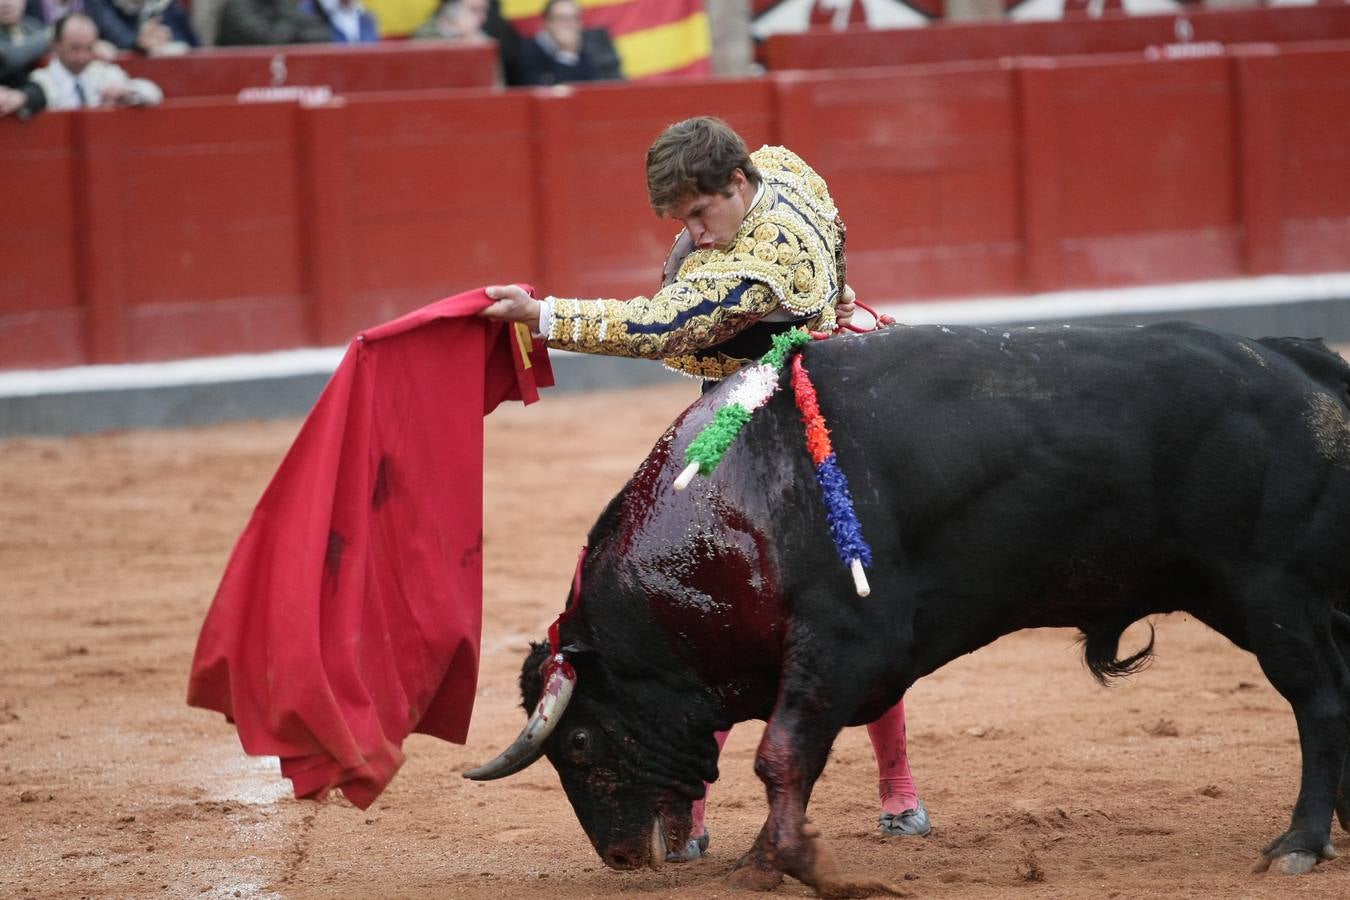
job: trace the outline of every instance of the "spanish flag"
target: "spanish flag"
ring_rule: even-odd
[[[629,79],[668,76],[695,76],[711,74],[711,38],[709,24],[702,0],[579,0],[586,28],[606,28],[613,39],[622,63],[624,76]],[[545,0],[501,0],[501,13],[524,37],[532,36],[539,28]]]

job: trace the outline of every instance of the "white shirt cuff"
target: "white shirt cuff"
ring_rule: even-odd
[[[541,306],[539,320],[539,330],[532,335],[535,337],[542,337],[547,338],[551,331],[552,320],[553,316],[553,297],[549,296],[540,300]]]

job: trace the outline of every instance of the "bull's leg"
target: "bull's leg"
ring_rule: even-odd
[[[1336,816],[1342,830],[1350,832],[1350,752],[1343,759],[1339,784],[1339,788],[1335,805]]]
[[[1339,610],[1333,610],[1333,633],[1335,640],[1335,645],[1342,663],[1342,696],[1350,706],[1350,616]],[[1350,751],[1348,751],[1342,763],[1339,787],[1335,808],[1339,824],[1343,830],[1350,831]]]
[[[1270,621],[1261,631],[1261,639],[1251,642],[1264,672],[1293,708],[1300,738],[1302,763],[1300,791],[1287,830],[1264,847],[1254,869],[1263,872],[1275,862],[1285,874],[1301,874],[1311,870],[1321,859],[1338,855],[1330,843],[1331,817],[1338,808],[1343,770],[1350,741],[1350,687],[1347,683],[1346,665],[1328,622],[1286,616]]]
[[[803,824],[811,790],[823,767],[823,760],[816,764],[796,754],[787,715],[777,709],[767,724],[756,755],[755,770],[766,788],[770,814],[750,850],[738,861],[730,880],[739,887],[755,890],[772,890],[781,883],[788,859],[800,860],[804,849]]]
[[[901,892],[877,880],[852,878],[842,874],[819,834],[806,820],[806,808],[814,785],[826,763],[831,746],[844,723],[838,710],[844,707],[836,698],[826,696],[823,673],[831,670],[819,661],[805,677],[785,672],[780,695],[757,752],[755,770],[767,789],[769,815],[751,850],[738,863],[730,878],[737,887],[758,890],[773,890],[787,874],[814,888],[821,897],[863,897],[881,893],[903,896]],[[834,678],[836,684],[849,685],[863,682]]]

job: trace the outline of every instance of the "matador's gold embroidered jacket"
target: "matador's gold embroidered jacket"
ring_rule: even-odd
[[[661,358],[668,367],[705,379],[723,379],[748,361],[717,352],[717,346],[778,309],[793,317],[809,317],[808,326],[820,331],[834,326],[834,304],[839,290],[836,253],[841,247],[835,205],[822,178],[786,147],[763,147],[751,155],[766,188],[726,250],[698,249],[688,254],[679,268],[677,277],[652,297],[589,300],[553,298],[548,345],[560,349],[619,356]]]

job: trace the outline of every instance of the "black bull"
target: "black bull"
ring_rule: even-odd
[[[690,803],[717,774],[713,732],[749,718],[768,720],[754,768],[768,789],[769,818],[732,878],[747,886],[773,887],[785,872],[825,893],[849,892],[805,814],[808,800],[839,730],[878,718],[919,678],[1011,631],[1064,625],[1081,629],[1088,669],[1101,681],[1141,668],[1153,646],[1121,660],[1117,643],[1127,625],[1150,614],[1185,611],[1252,653],[1295,713],[1302,750],[1302,780],[1288,830],[1266,845],[1258,862],[1299,873],[1330,855],[1331,817],[1350,828],[1350,779],[1345,778],[1350,704],[1350,427],[1347,412],[1350,367],[1318,341],[1237,338],[1182,323],[1139,328],[1063,326],[1016,329],[909,327],[810,345],[804,352],[873,557],[870,598],[859,598],[834,548],[789,386],[758,411],[713,475],[675,492],[685,448],[726,396],[727,385],[697,401],[672,425],[591,531],[574,612],[562,625],[560,645],[570,667],[549,666],[548,647],[536,644],[520,677],[530,724],[508,751],[469,777],[500,778],[547,754],[591,842],[608,865],[621,868],[660,863],[665,846],[682,846],[690,827]]]

